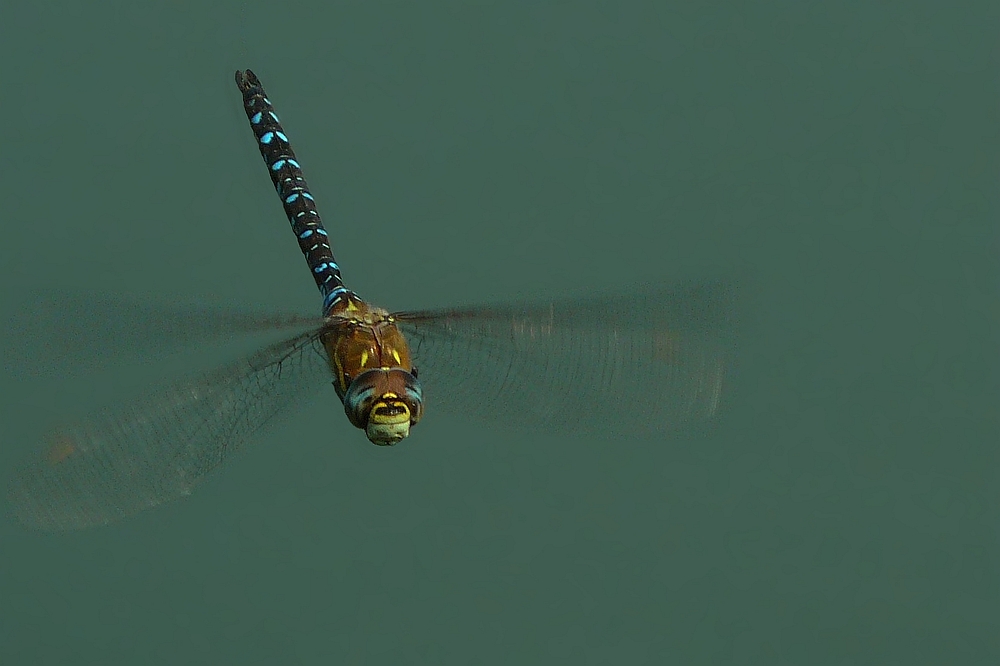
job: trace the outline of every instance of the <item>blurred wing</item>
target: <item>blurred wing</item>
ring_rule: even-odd
[[[47,450],[15,478],[9,492],[14,514],[24,523],[48,530],[75,529],[116,521],[140,511],[188,494],[201,479],[222,463],[275,416],[329,382],[329,370],[317,330],[280,342],[206,375],[182,381],[117,410],[107,412],[49,438]]]
[[[733,323],[735,289],[721,283],[670,291],[627,292],[577,301],[405,313],[395,315],[409,342],[429,414],[438,409],[475,414],[525,428],[631,436],[669,430],[681,422],[710,417],[718,407],[732,350],[729,333]]]
[[[290,334],[317,328],[323,324],[322,318],[288,314],[256,313],[236,310],[228,307],[157,302],[126,297],[110,297],[84,293],[59,292],[28,295],[20,305],[13,308],[5,323],[9,341],[1,351],[8,371],[36,374],[40,363],[46,363],[63,374],[69,365],[102,367],[110,361],[129,354],[147,357],[160,353],[169,353],[207,342],[216,342],[239,336],[284,331]]]

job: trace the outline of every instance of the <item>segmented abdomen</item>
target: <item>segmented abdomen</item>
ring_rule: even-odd
[[[236,82],[243,95],[245,111],[258,142],[258,146],[288,219],[323,297],[324,316],[338,298],[347,293],[324,228],[298,162],[274,110],[259,80],[251,70],[236,71]]]

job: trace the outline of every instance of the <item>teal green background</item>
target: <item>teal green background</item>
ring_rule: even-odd
[[[332,397],[277,427],[191,497],[115,527],[65,535],[34,534],[9,521],[0,524],[0,664],[587,664],[738,663],[785,664],[990,663],[998,660],[998,309],[996,4],[923,3],[338,3],[7,3],[0,19],[2,308],[14,311],[28,293],[64,290],[314,313],[320,303],[263,169],[233,82],[234,69],[250,66],[261,77],[296,148],[350,286],[392,310],[547,296],[737,274],[746,286],[739,361],[721,415],[710,430],[654,442],[607,441],[469,431],[470,423],[428,418],[399,448],[378,451],[350,426]],[[123,350],[98,370],[6,371],[2,378],[2,470],[8,471],[54,426],[181,370],[208,367],[232,356],[224,350],[147,363]],[[7,329],[9,356],[17,357],[19,340]]]

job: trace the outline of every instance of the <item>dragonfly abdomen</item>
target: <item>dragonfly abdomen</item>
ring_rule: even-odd
[[[258,146],[303,254],[323,297],[323,311],[325,315],[337,299],[347,293],[327,235],[302,171],[279,120],[258,79],[251,70],[236,71],[236,82],[243,95],[244,108],[258,142]]]

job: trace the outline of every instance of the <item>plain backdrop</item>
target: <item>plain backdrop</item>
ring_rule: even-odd
[[[0,523],[0,661],[4,664],[786,664],[989,663],[997,660],[998,277],[996,3],[625,2],[97,3],[7,3],[0,13],[0,221],[0,308],[12,313],[37,293],[70,292],[313,313],[320,304],[248,130],[232,72],[249,66],[261,77],[300,158],[349,286],[392,310],[522,299],[736,275],[747,284],[737,366],[717,420],[706,429],[653,442],[519,435],[450,418],[427,419],[402,446],[379,451],[348,424],[331,393],[271,430],[193,496],[115,527],[62,535],[32,533],[10,521]],[[240,348],[200,349],[169,358],[108,346],[100,364],[55,363],[42,339],[24,340],[5,328],[0,469],[10,471],[53,426],[175,374],[224,362]]]

